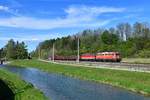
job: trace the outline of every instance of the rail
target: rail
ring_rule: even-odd
[[[82,61],[78,62],[74,61],[64,61],[56,60],[55,63],[67,64],[83,66],[87,67],[100,68],[104,68],[113,69],[122,70],[135,71],[142,72],[146,72],[150,73],[150,64],[137,64],[131,63],[121,62],[117,63],[113,62],[96,62]]]

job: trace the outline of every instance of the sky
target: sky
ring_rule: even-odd
[[[66,36],[75,34],[85,29],[94,29],[102,27],[107,28],[116,26],[118,23],[127,22],[131,23],[132,24],[138,21],[141,22],[150,22],[150,0],[0,0],[0,48],[4,46],[5,46],[8,41],[8,40],[13,39],[16,41],[24,41],[27,45],[28,50],[31,51],[35,49],[38,44],[39,43],[45,40],[50,39]]]

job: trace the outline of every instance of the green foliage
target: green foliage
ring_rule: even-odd
[[[11,39],[12,40],[9,40],[7,45],[6,46],[6,57],[9,59],[15,59],[16,57],[15,53],[16,54],[15,46],[15,42]]]
[[[9,40],[7,44],[2,50],[0,53],[0,54],[4,56],[2,56],[3,58],[6,57],[8,59],[26,59],[28,57],[28,53],[26,47],[27,49],[27,47],[24,42],[19,43],[18,41],[16,42],[12,39],[10,40]]]
[[[106,30],[106,32],[105,30],[101,36],[102,41],[103,43],[108,45],[117,44],[117,43],[119,39],[117,35],[116,34],[108,33],[110,32]]]
[[[6,54],[6,52],[3,47],[1,50],[0,48],[0,59],[4,59]]]
[[[150,50],[143,50],[139,51],[136,55],[135,53],[135,57],[148,58],[150,58]]]
[[[18,41],[16,44],[15,50],[16,48],[16,58],[19,59],[26,59],[28,56],[28,54],[25,43],[23,42],[19,43]]]

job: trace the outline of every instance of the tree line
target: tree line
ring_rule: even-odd
[[[27,47],[24,42],[20,42],[16,41],[16,42],[12,39],[10,40],[9,40],[7,44],[2,48],[0,50],[0,59],[6,59],[10,60],[15,59],[24,59],[28,58],[28,54]]]
[[[36,50],[32,52],[32,56],[38,57],[39,53],[42,58],[47,58],[52,55],[52,48],[54,43],[55,45],[55,55],[63,55],[61,56],[76,55],[77,53],[77,43],[78,37],[80,40],[80,54],[89,53],[95,53],[105,51],[117,51],[121,53],[122,57],[150,57],[150,27],[149,23],[143,23],[137,22],[132,25],[128,23],[121,23],[114,27],[108,28],[109,29],[99,28],[94,30],[88,29],[85,30],[76,34],[77,35],[70,36],[54,39],[46,40],[42,42],[37,46]]]

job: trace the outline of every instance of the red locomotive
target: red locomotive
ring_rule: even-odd
[[[96,55],[92,54],[84,54],[80,56],[80,60],[83,61],[107,61],[120,62],[121,61],[121,57],[119,53],[120,52],[102,52],[98,53]]]
[[[98,61],[107,61],[120,62],[121,61],[121,57],[119,52],[99,52],[101,53],[97,53],[95,58],[97,62]]]

